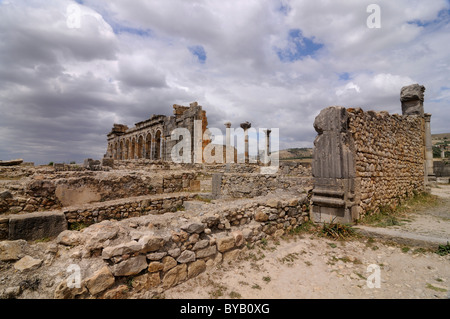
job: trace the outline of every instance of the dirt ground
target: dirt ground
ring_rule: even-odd
[[[388,299],[409,298],[450,298],[450,255],[440,256],[432,249],[404,246],[372,238],[359,238],[343,241],[335,241],[307,233],[265,242],[244,249],[238,259],[212,267],[198,277],[170,289],[163,294],[165,298],[195,299],[226,298],[257,299],[261,298],[276,299],[329,298],[384,298]],[[440,205],[426,211],[418,211],[408,217],[408,222],[394,228],[430,236],[450,238],[450,185],[440,185],[431,191],[441,199]],[[379,288],[375,286],[378,270],[379,269]]]

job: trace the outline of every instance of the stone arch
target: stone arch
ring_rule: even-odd
[[[152,134],[149,132],[148,132],[145,139],[145,158],[150,159],[152,159]]]
[[[112,157],[115,161],[116,160],[118,159],[118,143],[117,140],[114,144],[113,148],[113,152]]]
[[[128,139],[127,138],[125,142],[124,155],[124,159],[129,159],[130,157],[130,140]]]
[[[118,158],[118,159],[122,160],[124,159],[124,155],[123,153],[124,147],[123,140],[120,140],[119,143]]]
[[[131,143],[130,148],[131,146],[130,153],[130,159],[135,159],[136,157],[136,138],[133,136],[131,139]]]
[[[142,135],[139,135],[137,142],[137,158],[143,158],[144,156],[145,151],[144,146],[145,148],[144,139]]]
[[[162,135],[162,131],[159,129],[158,129],[155,134],[154,143],[154,151],[155,149],[154,155],[154,159],[156,160],[160,160],[161,158],[161,151]]]

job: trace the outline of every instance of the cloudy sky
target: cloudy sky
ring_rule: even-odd
[[[234,128],[247,119],[255,127],[279,128],[280,147],[311,147],[316,134],[312,124],[321,109],[331,105],[338,105],[401,113],[399,94],[402,86],[417,83],[425,85],[425,111],[432,114],[432,133],[450,132],[450,4],[449,0],[415,1],[350,0],[346,1],[308,0],[187,1],[183,0],[133,1],[0,0],[0,160],[19,158],[38,163],[80,161],[86,158],[101,158],[106,150],[106,136],[115,122],[130,126],[155,114],[172,115],[172,104],[186,105],[197,100],[207,112],[209,126],[224,129],[224,121],[230,120]],[[367,10],[370,3],[378,4],[381,20],[373,20],[373,11]],[[368,22],[379,22],[380,28],[368,28]]]

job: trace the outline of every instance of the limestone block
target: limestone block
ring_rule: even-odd
[[[85,280],[86,287],[91,295],[95,295],[101,292],[102,292],[112,286],[115,282],[115,278],[108,267],[106,265],[103,267],[95,273],[90,277]]]
[[[195,277],[201,273],[206,270],[206,264],[204,260],[197,260],[189,264],[188,269],[188,279]]]
[[[23,249],[27,244],[28,243],[24,240],[19,240],[11,241],[8,240],[4,241],[0,241],[0,261],[11,261],[20,259],[23,255]]]
[[[142,255],[139,256],[131,258],[121,262],[112,266],[112,273],[116,276],[129,276],[138,274],[138,273],[146,268],[147,268],[148,264],[147,265],[146,257]]]
[[[177,258],[177,262],[182,263],[186,263],[190,262],[195,261],[195,252],[188,250],[186,250],[181,253],[181,255]]]
[[[221,237],[217,238],[216,244],[217,246],[217,250],[222,253],[231,249],[235,247],[235,240],[233,236],[224,236],[226,237]]]
[[[14,264],[14,268],[19,271],[22,272],[32,270],[39,268],[43,261],[42,259],[36,259],[30,256],[26,255]]]
[[[202,249],[196,251],[196,258],[204,258],[215,255],[217,253],[217,249],[216,245],[213,245],[206,248]]]
[[[63,231],[67,229],[67,222],[63,212],[35,212],[31,213],[11,216],[9,222],[9,239],[19,239],[32,240],[55,237]]]
[[[162,280],[162,284],[164,288],[168,288],[174,286],[183,281],[187,278],[187,265],[185,264],[181,264],[169,270],[164,276]]]

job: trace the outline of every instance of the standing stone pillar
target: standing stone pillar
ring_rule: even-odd
[[[426,169],[426,173],[428,181],[435,181],[436,179],[433,169],[433,155],[432,146],[431,129],[430,122],[431,118],[431,114],[427,113],[424,114],[425,124],[425,149]]]
[[[226,141],[225,145],[226,159],[226,163],[232,163],[234,160],[234,153],[231,146],[231,131],[230,133],[231,127],[231,123],[229,122],[225,122],[224,124],[226,128]]]
[[[240,127],[244,130],[245,142],[245,153],[244,157],[245,159],[245,163],[248,164],[249,162],[249,147],[248,134],[248,130],[251,126],[251,123],[247,121],[245,122],[240,124]]]
[[[400,95],[400,99],[402,108],[402,114],[408,116],[414,115],[424,117],[424,152],[425,156],[424,171],[424,175],[425,185],[431,180],[435,180],[435,177],[433,173],[433,163],[431,139],[431,135],[430,122],[431,114],[425,114],[423,105],[424,99],[424,95],[425,87],[421,85],[417,84],[413,84],[408,86],[402,87]]]
[[[444,145],[440,145],[441,153],[441,158],[444,159],[445,157],[446,146]]]

